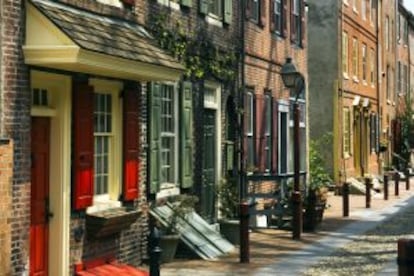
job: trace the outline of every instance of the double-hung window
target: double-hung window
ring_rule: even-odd
[[[343,149],[344,157],[346,158],[350,156],[351,152],[351,120],[350,109],[349,107],[345,107],[343,110]]]
[[[218,18],[222,18],[223,14],[223,0],[210,0],[209,8],[209,12],[214,15],[218,17]]]
[[[255,154],[254,139],[254,105],[253,92],[249,90],[246,94],[245,103],[245,113],[246,111],[245,118],[246,122],[245,123],[245,127],[246,127],[245,131],[247,152],[246,151],[247,157],[247,167],[251,169],[255,166],[255,159],[254,152]]]
[[[370,80],[371,86],[375,86],[375,67],[376,59],[375,52],[373,48],[371,48],[370,53]]]
[[[264,128],[265,126],[264,133],[264,139],[265,165],[265,172],[270,172],[272,168],[271,169],[272,163],[272,134],[271,136],[272,128],[272,98],[270,94],[265,94],[264,100],[265,110],[265,119]]]
[[[300,45],[302,41],[302,16],[301,12],[302,8],[302,5],[300,0],[293,0],[293,7],[291,7],[292,20],[291,21],[292,25],[291,27],[292,39],[295,43]]]
[[[349,52],[348,45],[348,34],[345,32],[343,32],[342,41],[342,63],[343,75],[346,77],[348,77],[349,66],[348,61],[348,50]]]
[[[248,0],[251,1],[251,19],[256,22],[259,22],[260,18],[260,0]]]
[[[284,18],[283,17],[283,2],[287,0],[273,0],[274,2],[273,8],[274,26],[274,32],[279,35],[283,35],[283,21],[286,19]]]
[[[113,138],[114,134],[112,124],[112,95],[107,93],[102,93],[96,92],[94,95],[94,169],[94,178],[95,188],[94,186],[95,195],[104,195],[109,193],[110,172],[113,165],[111,161],[111,157],[113,153]]]
[[[162,83],[153,82],[149,84],[148,102],[149,110],[149,165],[150,169],[149,176],[149,183],[150,193],[162,197],[178,194],[181,188],[191,188],[193,184],[193,146],[192,99],[192,85],[189,81],[178,84]],[[178,86],[182,89],[178,91]]]
[[[353,42],[352,57],[352,62],[353,76],[354,80],[358,80],[358,42],[356,38],[353,38]]]
[[[174,97],[174,87],[170,85],[163,85],[161,88],[161,95],[160,99],[161,105],[161,112],[160,116],[161,122],[161,130],[160,134],[161,144],[161,162],[160,166],[161,174],[161,189],[164,186],[172,186],[176,182],[175,177],[175,169],[174,165],[176,160],[176,123],[175,125],[176,120],[175,111],[176,101]]]
[[[363,43],[362,46],[362,79],[364,84],[366,84],[367,76],[367,48],[366,44]]]

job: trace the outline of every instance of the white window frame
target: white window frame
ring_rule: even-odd
[[[118,207],[122,205],[119,200],[119,196],[121,192],[122,178],[122,166],[121,168],[122,160],[122,113],[122,104],[119,96],[123,88],[123,84],[122,82],[99,79],[90,79],[89,84],[94,87],[94,93],[108,94],[112,95],[112,102],[111,111],[112,115],[111,138],[109,157],[108,193],[104,194],[94,194],[93,199],[93,205],[87,208],[87,213],[90,213],[111,208]]]
[[[283,18],[283,1],[281,0],[271,0],[274,1],[274,9],[273,14],[275,22],[275,33],[279,35],[283,35],[283,20],[284,22],[285,18]],[[279,11],[278,9],[279,6]]]
[[[171,161],[172,165],[172,174],[173,174],[171,182],[163,182],[162,173],[160,172],[161,177],[160,180],[160,194],[166,193],[169,195],[179,194],[178,175],[178,166],[173,165],[178,163],[179,128],[178,121],[178,87],[176,83],[165,82],[161,84],[161,90],[165,89],[167,88],[171,89],[173,105],[173,119],[174,125],[172,133],[163,132],[162,129],[163,121],[160,122],[161,126],[160,135],[160,149],[161,155],[163,150],[162,139],[164,137],[174,137],[173,150],[173,157]],[[163,107],[163,103],[162,98],[163,92],[161,91],[160,95],[160,102],[161,110],[160,118],[162,121]],[[160,170],[162,170],[161,165],[160,163]]]
[[[170,8],[176,10],[180,10],[180,5],[179,1],[169,0],[157,0],[158,3],[169,7]]]
[[[352,67],[353,73],[352,71],[353,76],[353,80],[357,82],[358,82],[358,77],[359,71],[358,64],[359,66],[358,59],[358,50],[359,50],[358,46],[358,42],[357,38],[354,37],[353,40],[352,58]]]
[[[368,84],[367,83],[367,71],[368,67],[367,60],[367,45],[364,43],[362,43],[362,80],[364,85]],[[362,0],[364,1],[366,0]]]
[[[351,108],[347,107],[343,107],[343,123],[342,121],[343,128],[343,151],[344,157],[345,159],[350,157],[352,153],[351,150],[351,146],[352,142],[351,137],[352,137],[351,132],[352,132],[351,113]],[[349,144],[346,144],[346,140],[347,142]]]
[[[215,164],[215,169],[216,175],[215,177],[216,185],[218,184],[218,180],[221,179],[221,171],[222,153],[220,145],[222,140],[221,131],[222,128],[221,123],[221,108],[220,110],[221,102],[221,87],[218,83],[210,81],[205,81],[205,87],[212,92],[210,97],[204,97],[204,108],[211,109],[215,110],[216,137],[216,148],[214,149],[216,153],[215,156],[216,157]],[[208,96],[208,93],[204,94]]]
[[[284,100],[280,100],[278,106],[278,141],[278,174],[287,174],[291,173],[290,169],[289,168],[289,159],[290,147],[291,147],[289,138],[290,136],[290,131],[289,106],[289,102]],[[286,129],[284,130],[286,134],[286,146],[284,149],[282,146],[282,139],[281,135],[282,131],[282,113],[286,114],[285,115],[286,121],[285,126],[286,124]],[[286,172],[282,172],[282,154],[286,154]]]
[[[288,157],[288,170],[290,173],[294,171],[294,144],[293,146],[294,141],[290,142],[290,136],[292,135],[293,139],[294,126],[293,109],[291,114],[289,114],[289,126],[290,130],[288,132],[288,140],[289,148]],[[299,105],[300,112],[299,125],[299,132],[304,129],[305,133],[305,137],[299,139],[302,143],[306,141],[306,102],[304,99],[298,98],[297,101]],[[304,167],[304,169],[300,168],[301,173],[306,170],[306,144],[305,149],[301,151],[300,159],[299,164],[300,162],[300,167]],[[295,98],[290,98],[290,107],[292,107],[295,100]],[[289,164],[291,164],[291,167],[289,167]]]
[[[249,113],[248,111],[249,116],[247,119],[248,121],[246,125],[246,129],[245,131],[247,142],[247,147],[246,151],[247,157],[246,162],[247,160],[247,166],[255,166],[255,152],[254,147],[255,149],[254,138],[254,90],[250,90],[246,92],[246,106],[249,106]],[[249,144],[253,142],[253,149],[251,153],[249,151]]]
[[[264,101],[266,112],[264,115],[265,121],[264,130],[264,134],[266,141],[265,146],[264,144],[265,158],[265,172],[269,173],[271,171],[272,167],[272,97],[270,93],[265,93],[264,97]]]
[[[375,51],[372,47],[370,50],[370,82],[372,87],[375,87],[375,64],[376,62],[375,57],[376,59]]]
[[[343,33],[342,44],[342,64],[343,76],[346,78],[350,77],[349,76],[349,63],[348,59],[349,47],[349,42],[348,33],[344,31]]]
[[[362,20],[364,20],[365,22],[366,18],[366,14],[367,8],[366,1],[368,0],[361,0],[361,12]]]
[[[120,8],[124,7],[123,6],[122,2],[119,0],[98,0],[96,1],[107,5],[109,5],[114,6]]]

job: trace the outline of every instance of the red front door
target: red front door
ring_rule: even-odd
[[[46,117],[32,117],[31,143],[31,157],[32,161],[31,172],[31,215],[30,238],[30,275],[48,275],[48,234],[49,204],[49,157],[50,135],[50,119]]]

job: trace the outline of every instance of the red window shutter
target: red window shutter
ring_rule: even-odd
[[[272,172],[276,174],[278,172],[277,168],[278,146],[278,104],[277,100],[273,100],[272,103]]]
[[[83,83],[73,83],[73,130],[74,134],[73,149],[73,169],[74,173],[73,198],[73,208],[76,210],[81,210],[91,206],[93,201],[94,187],[94,138],[93,133],[94,129],[93,116],[94,97],[93,92],[93,87]]]
[[[138,196],[139,190],[139,110],[138,91],[133,89],[125,89],[123,97],[123,158],[123,166],[124,170],[123,175],[123,199],[127,201],[135,200]]]
[[[266,24],[265,24],[266,22],[266,10],[267,12],[266,5],[266,1],[268,0],[260,0],[260,24],[263,28]]]
[[[270,31],[273,32],[275,31],[275,15],[274,11],[275,7],[275,3],[273,2],[276,0],[270,0],[269,18],[270,26]]]
[[[283,35],[285,37],[289,36],[288,35],[287,23],[288,17],[288,10],[287,1],[289,0],[282,0],[283,9],[282,13]]]
[[[260,173],[265,171],[265,156],[266,158],[265,151],[265,137],[264,133],[265,129],[265,113],[264,96],[260,94],[256,94],[255,97],[256,98],[255,105],[255,131],[256,135],[255,140],[255,150],[256,162],[255,166],[259,169]]]

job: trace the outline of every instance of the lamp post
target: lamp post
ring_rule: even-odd
[[[290,93],[296,98],[293,105],[294,119],[294,187],[291,198],[293,207],[292,230],[292,239],[300,239],[303,224],[302,215],[302,198],[300,188],[300,137],[299,132],[300,112],[299,105],[297,101],[299,96],[303,90],[304,86],[304,78],[302,74],[296,70],[296,68],[292,62],[292,58],[288,57],[285,64],[281,67],[281,74],[282,80],[285,86],[290,89]]]

